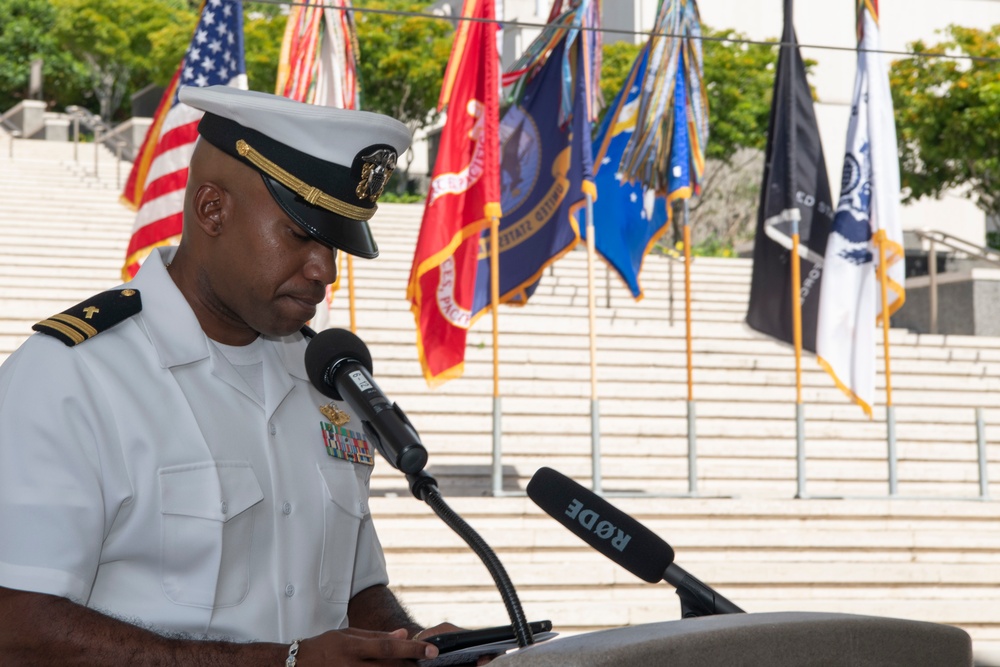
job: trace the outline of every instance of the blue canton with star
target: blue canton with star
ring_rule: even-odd
[[[233,78],[246,72],[243,38],[243,19],[241,2],[237,0],[207,0],[190,45],[184,57],[180,82],[181,86],[193,86],[200,87],[229,84]]]

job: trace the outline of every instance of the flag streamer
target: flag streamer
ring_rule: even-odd
[[[348,109],[360,109],[360,87],[358,79],[358,38],[350,0],[307,0],[291,7],[282,42],[275,93],[305,103]],[[311,323],[312,328],[319,330],[329,325],[329,309],[335,292],[340,288],[344,271],[338,270],[336,280],[326,288],[326,308],[319,308]],[[352,273],[352,264],[348,262],[348,272]],[[351,305],[351,319],[354,320],[354,309]]]
[[[695,195],[700,192],[705,162],[704,152],[708,139],[708,100],[703,78],[703,62],[700,16],[695,0],[667,0],[661,4],[655,22],[654,31],[646,45],[648,65],[641,83],[635,125],[631,139],[621,158],[619,170],[627,181],[641,183],[657,192],[667,191],[674,165],[671,160],[675,147],[674,134],[685,132],[690,161],[690,185]],[[685,95],[683,123],[673,112],[677,104],[678,81],[682,81],[681,90]]]

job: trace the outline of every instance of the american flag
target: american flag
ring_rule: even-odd
[[[178,101],[179,86],[195,86],[226,85],[246,89],[247,85],[244,51],[242,6],[240,0],[206,0],[201,6],[200,19],[188,49],[160,102],[151,125],[132,169],[122,197],[123,203],[138,210],[123,269],[123,279],[128,280],[135,275],[144,259],[156,247],[175,243],[179,238],[182,228],[184,190],[187,182],[188,167],[197,136],[197,126],[203,113]]]

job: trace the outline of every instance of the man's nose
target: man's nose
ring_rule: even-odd
[[[326,285],[332,284],[337,279],[337,265],[338,251],[325,246],[317,241],[312,241],[310,251],[310,257],[305,267],[305,274],[308,279],[320,282]]]

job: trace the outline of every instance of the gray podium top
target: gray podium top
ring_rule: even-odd
[[[491,663],[491,667],[763,667],[971,667],[973,663],[971,637],[961,629],[940,624],[881,617],[828,613],[797,612],[720,615],[625,627],[568,637],[559,637],[503,656]]]

